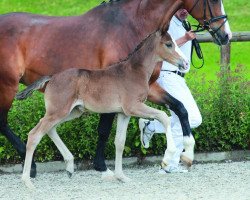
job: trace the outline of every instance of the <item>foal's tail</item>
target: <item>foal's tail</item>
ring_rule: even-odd
[[[19,100],[23,100],[27,98],[27,97],[32,95],[32,93],[36,90],[42,89],[44,87],[45,83],[51,80],[52,76],[43,76],[42,78],[36,81],[30,85],[25,89],[17,94],[16,95],[16,99]]]

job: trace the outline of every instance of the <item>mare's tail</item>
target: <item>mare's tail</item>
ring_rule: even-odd
[[[17,94],[16,95],[16,99],[19,100],[23,100],[27,98],[27,97],[32,95],[32,93],[36,90],[42,89],[44,87],[45,83],[51,80],[52,76],[43,76],[42,78],[36,81],[30,85],[25,89]]]

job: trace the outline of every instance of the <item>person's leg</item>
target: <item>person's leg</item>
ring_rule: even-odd
[[[183,140],[182,127],[181,127],[179,119],[177,115],[172,111],[171,112],[171,129],[173,136],[174,141],[177,148],[177,150],[170,163],[170,166],[173,167],[177,167],[180,160],[180,156],[183,150]]]

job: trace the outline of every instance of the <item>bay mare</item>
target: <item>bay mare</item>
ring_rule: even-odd
[[[42,76],[47,75],[51,75],[71,67],[80,68],[87,65],[87,69],[100,69],[105,68],[109,65],[125,58],[135,47],[144,38],[164,24],[167,26],[174,13],[181,7],[190,11],[192,16],[200,22],[203,26],[211,32],[217,44],[226,44],[231,36],[226,19],[219,16],[224,16],[224,9],[221,0],[216,1],[212,0],[122,0],[114,2],[106,3],[99,6],[80,16],[60,17],[45,16],[25,13],[12,13],[0,15],[0,131],[11,143],[23,160],[25,157],[25,145],[20,139],[11,129],[8,124],[7,116],[18,88],[19,82],[29,85]],[[183,105],[160,87],[155,81],[158,77],[161,64],[159,62],[149,82],[150,87],[148,99],[149,100],[160,105],[169,105],[170,109],[176,113],[180,120],[185,138],[189,138],[191,131],[186,110]],[[104,158],[104,152],[105,144],[108,138],[114,117],[114,114],[105,114],[101,116],[98,129],[99,135],[99,140],[97,146],[95,165],[95,169],[102,171],[107,171]],[[33,178],[36,174],[36,167],[33,160],[31,174]],[[192,158],[183,155],[183,159],[188,161],[191,165]]]
[[[170,129],[170,122],[166,113],[148,106],[143,102],[147,99],[149,88],[148,83],[157,62],[165,60],[177,66],[181,69],[186,69],[189,63],[181,57],[181,52],[169,34],[161,31],[157,31],[149,35],[136,49],[128,58],[103,70],[90,70],[73,68],[66,70],[51,77],[45,76],[40,79],[29,86],[17,96],[24,98],[35,89],[41,89],[45,83],[49,81],[45,91],[45,103],[46,111],[45,115],[39,122],[30,132],[28,136],[27,148],[25,162],[22,179],[29,188],[33,188],[33,184],[30,180],[30,171],[33,154],[42,137],[47,133],[62,154],[66,163],[66,169],[71,176],[74,170],[73,156],[57,134],[56,129],[57,125],[70,120],[81,116],[85,111],[89,111],[101,113],[118,113],[116,137],[115,138],[116,153],[115,166],[115,178],[125,182],[129,179],[123,174],[122,167],[122,158],[126,137],[126,132],[130,116],[144,117],[149,118],[155,118],[161,121],[165,127],[167,139],[167,148],[163,159],[164,163],[169,163],[176,149]]]

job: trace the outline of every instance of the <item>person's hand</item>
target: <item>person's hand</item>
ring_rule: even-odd
[[[187,41],[192,40],[196,38],[196,34],[194,32],[190,31],[189,31],[185,33],[185,37]]]

